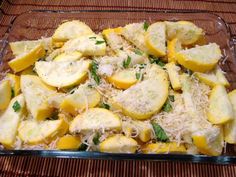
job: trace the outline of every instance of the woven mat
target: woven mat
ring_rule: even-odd
[[[93,177],[98,176],[136,176],[184,176],[219,176],[221,177],[236,176],[236,165],[225,165],[203,164],[195,164],[180,162],[164,162],[142,161],[131,161],[93,160],[67,159],[44,158],[34,157],[0,157],[0,176],[7,176],[11,177],[28,176],[36,177],[43,176],[70,176],[89,176]],[[8,26],[14,17],[26,11],[37,9],[64,10],[103,10],[120,9],[131,10],[135,9],[154,10],[158,9],[163,10],[173,9],[178,10],[184,9],[193,10],[207,10],[222,16],[229,25],[233,34],[236,35],[236,0],[189,0],[162,1],[152,0],[129,0],[125,1],[117,0],[99,0],[95,1],[83,0],[50,0],[3,0],[2,4],[0,7],[0,42],[3,38]]]

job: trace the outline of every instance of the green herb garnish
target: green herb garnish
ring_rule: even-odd
[[[15,101],[12,107],[16,113],[17,112],[21,109],[21,106],[18,101]]]
[[[175,99],[174,95],[169,95],[169,97],[168,97],[171,102],[174,102],[175,100]]]
[[[141,69],[145,68],[146,64],[143,63],[139,65],[139,69]]]
[[[11,88],[11,98],[14,98],[15,96],[15,92],[13,88]]]
[[[96,39],[96,37],[89,37],[89,39]]]
[[[110,105],[105,103],[102,103],[101,106],[101,108],[104,108],[108,110],[110,109]]]
[[[163,106],[162,110],[163,108],[163,111],[168,112],[170,112],[172,109],[172,107],[169,100],[168,98],[167,100]]]
[[[158,57],[157,59],[150,57],[149,60],[152,65],[154,63],[162,67],[166,66],[165,65],[164,61],[163,63]]]
[[[139,80],[141,76],[141,73],[136,73],[135,75],[137,80]]]
[[[166,66],[165,65],[165,63],[160,60],[159,60],[157,64],[162,67]]]
[[[143,53],[143,52],[138,49],[135,49],[134,53],[138,55],[141,55],[142,57]]]
[[[129,55],[126,60],[123,61],[123,66],[124,68],[128,68],[129,64],[130,66],[131,61],[131,57]]]
[[[83,143],[82,143],[78,149],[80,151],[86,151],[88,146],[89,145],[87,145]]]
[[[97,132],[93,138],[93,142],[96,146],[97,145],[100,143],[99,138],[102,136],[98,133]]]
[[[98,45],[106,42],[104,41],[96,41],[96,43],[94,44]]]
[[[145,21],[143,25],[144,30],[147,31],[147,30],[149,26],[149,24]]]
[[[94,61],[92,61],[91,74],[93,78],[97,84],[98,86],[100,83],[100,78],[97,74],[98,64]]]
[[[154,122],[150,123],[152,124],[155,134],[155,136],[158,141],[165,142],[169,141],[169,139],[165,132],[161,126]]]

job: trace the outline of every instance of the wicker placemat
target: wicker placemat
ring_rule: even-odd
[[[16,176],[30,176],[34,177],[43,176],[70,176],[89,176],[93,177],[98,176],[136,176],[184,176],[219,176],[221,177],[236,176],[236,165],[195,164],[180,162],[164,162],[142,161],[135,161],[91,160],[69,159],[42,158],[33,157],[0,157],[0,176],[7,176],[11,177]],[[1,39],[3,39],[9,25],[14,18],[16,16],[24,12],[35,9],[66,10],[101,10],[120,9],[131,10],[135,9],[154,10],[160,9],[163,10],[173,9],[178,10],[184,9],[193,10],[208,10],[221,16],[230,26],[232,33],[236,35],[236,0],[189,0],[161,1],[153,0],[129,0],[125,1],[117,0],[101,0],[93,1],[86,0],[82,1],[74,0],[36,0],[3,0],[2,4],[0,7],[0,49],[1,47]]]
[[[149,177],[153,176],[155,177],[159,176],[161,177],[168,176],[172,177],[177,176],[185,177],[189,176],[204,177],[223,177],[236,176],[236,166],[230,165],[197,164],[186,163],[182,162],[165,162],[143,161],[132,161],[122,160],[118,161],[112,160],[92,160],[70,159],[39,158],[33,157],[25,157],[17,158],[3,157],[0,161],[0,168],[1,176],[17,177],[22,176],[30,176],[34,177],[43,176],[60,176],[64,177],[81,176],[91,177],[102,176],[111,177],[109,176],[124,177],[129,177],[133,176],[138,177]]]

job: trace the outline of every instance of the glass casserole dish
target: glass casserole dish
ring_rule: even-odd
[[[179,12],[175,11],[68,11],[29,11],[16,17],[9,28],[4,40],[3,40],[1,45],[2,49],[0,54],[1,60],[1,73],[9,69],[7,63],[11,59],[12,55],[8,43],[11,42],[23,40],[30,40],[39,39],[42,37],[50,37],[59,24],[66,20],[78,19],[89,25],[93,31],[97,32],[109,27],[110,28],[121,26],[123,26],[129,23],[145,21],[152,23],[156,21],[175,21],[184,20],[193,22],[204,30],[206,34],[206,38],[208,42],[215,42],[220,45],[224,55],[225,60],[220,63],[222,70],[226,72],[226,76],[232,86],[228,90],[232,90],[236,88],[236,79],[235,74],[236,74],[235,51],[235,39],[231,34],[229,27],[219,16],[209,13],[200,11],[194,12],[183,11]],[[131,159],[166,160],[179,160],[197,162],[229,163],[236,163],[236,153],[234,145],[227,145],[226,148],[221,156],[214,157],[203,155],[173,154],[114,154],[95,152],[66,151],[48,150],[1,150],[0,155],[32,155],[50,157],[84,158],[105,159]]]

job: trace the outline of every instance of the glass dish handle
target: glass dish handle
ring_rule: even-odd
[[[236,61],[236,35],[232,35],[230,39],[230,45],[234,55],[235,63]]]
[[[8,43],[7,40],[3,39],[0,39],[0,64],[2,59],[3,59],[4,52],[6,47]]]

